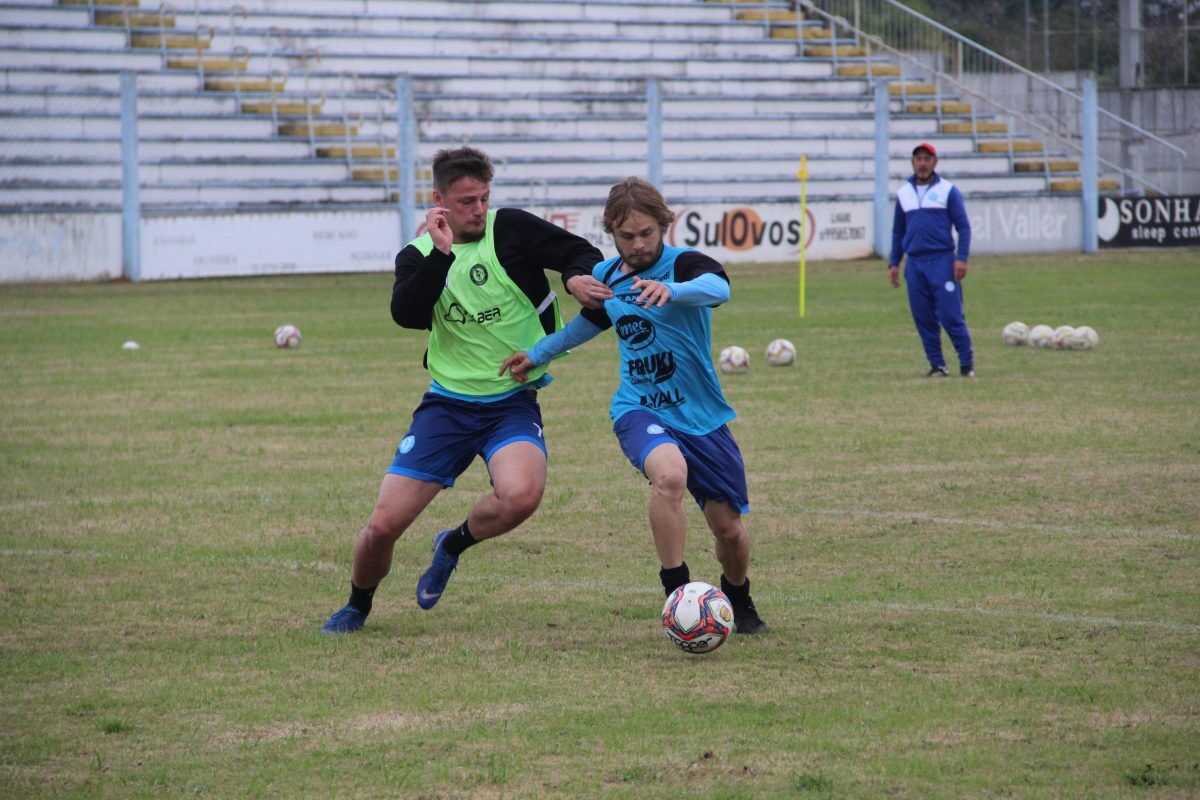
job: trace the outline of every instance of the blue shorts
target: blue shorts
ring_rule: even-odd
[[[519,441],[531,442],[546,452],[543,436],[542,421],[535,391],[529,390],[495,402],[472,402],[427,392],[414,412],[411,426],[398,446],[395,458],[387,473],[407,476],[452,487],[457,477],[468,468],[475,457],[480,455],[486,463],[496,451],[508,444]]]
[[[619,418],[614,424],[614,431],[625,455],[636,468],[644,474],[644,460],[653,449],[662,443],[673,443],[679,447],[687,466],[687,488],[702,509],[709,498],[726,504],[742,513],[747,513],[750,509],[744,463],[738,446],[726,424],[706,435],[694,435],[670,429],[657,415],[647,411],[630,411]]]

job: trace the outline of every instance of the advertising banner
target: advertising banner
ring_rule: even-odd
[[[1100,198],[1097,230],[1100,246],[1104,248],[1200,246],[1200,195],[1182,196]]]
[[[754,205],[727,205],[713,204],[682,206],[673,209],[677,217],[665,235],[666,244],[698,249],[724,263],[791,261],[799,257],[802,226],[797,202]],[[867,202],[813,203],[807,207],[807,222],[804,229],[810,259],[850,259],[867,257],[872,253],[871,203]],[[602,223],[603,207],[547,208],[529,210],[592,242],[608,257],[616,255],[610,235],[604,232]]]
[[[394,209],[148,217],[142,221],[141,272],[143,280],[324,272],[386,271],[392,269],[399,246],[398,215]]]

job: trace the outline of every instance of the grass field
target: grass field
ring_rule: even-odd
[[[0,602],[0,796],[16,798],[309,797],[371,798],[1200,797],[1200,261],[1195,252],[975,259],[966,282],[967,317],[976,338],[978,379],[929,380],[903,294],[890,288],[880,262],[811,264],[807,320],[797,320],[794,266],[732,266],[734,301],[714,314],[714,345],[743,344],[755,358],[750,374],[724,380],[749,470],[755,599],[773,631],[696,658],[675,650],[658,629],[661,593],[645,515],[647,488],[620,454],[606,412],[617,366],[609,334],[556,364],[557,381],[541,395],[552,461],[543,508],[518,531],[466,553],[439,607],[422,613],[412,593],[437,528],[460,522],[487,482],[477,463],[403,540],[366,630],[349,638],[320,638],[317,628],[347,595],[350,549],[423,386],[423,336],[392,325],[389,274],[167,283],[0,287]],[[1096,327],[1101,348],[1080,353],[1004,348],[999,331],[1014,320]],[[710,536],[692,508],[688,559],[695,579],[718,580]],[[779,335],[797,343],[795,367],[766,368],[761,349]],[[302,327],[300,350],[276,351],[270,333],[284,321]]]

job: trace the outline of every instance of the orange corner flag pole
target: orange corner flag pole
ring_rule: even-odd
[[[800,224],[799,289],[799,318],[805,318],[806,270],[807,216],[806,201],[806,186],[809,175],[806,155],[802,155],[799,169],[796,174],[796,178],[800,181]]]

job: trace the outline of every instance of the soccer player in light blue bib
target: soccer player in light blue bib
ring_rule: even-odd
[[[736,632],[745,635],[767,630],[751,598],[748,571],[750,543],[742,517],[749,509],[744,462],[727,424],[736,414],[724,399],[711,359],[710,310],[730,299],[729,280],[720,263],[695,250],[666,246],[662,237],[675,217],[656,187],[634,176],[611,188],[604,214],[604,228],[614,236],[618,257],[596,264],[591,277],[612,290],[600,309],[585,308],[566,327],[507,359],[501,367],[519,381],[549,360],[613,327],[619,339],[620,382],[609,407],[615,433],[628,460],[649,479],[652,491],[649,506],[651,532],[661,564],[660,577],[666,595],[692,580],[684,557],[686,529],[683,495],[688,490],[700,507],[716,540],[716,556],[723,569],[720,582],[734,609]]]

